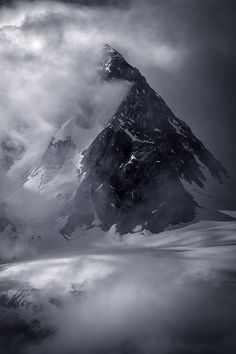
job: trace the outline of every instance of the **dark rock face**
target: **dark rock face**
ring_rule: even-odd
[[[130,66],[120,54],[109,46],[106,46],[102,74],[103,80],[127,80],[133,84],[126,98],[121,104],[118,110],[104,129],[83,153],[81,173],[84,177],[78,188],[74,200],[74,210],[63,230],[63,234],[71,234],[77,226],[82,227],[90,227],[95,224],[99,225],[106,231],[115,223],[118,232],[125,233],[132,231],[137,225],[156,233],[161,231],[168,226],[190,221],[194,219],[197,203],[189,193],[183,187],[181,179],[195,183],[203,189],[206,178],[200,167],[199,162],[207,167],[214,178],[221,182],[222,177],[226,172],[222,166],[194,135],[188,125],[176,117],[163,100],[148,84],[146,80],[137,69]]]

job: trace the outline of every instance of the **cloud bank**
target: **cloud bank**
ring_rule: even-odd
[[[167,354],[210,352],[220,354],[226,350],[230,354],[235,352],[235,277],[233,273],[235,266],[234,254],[227,251],[227,257],[219,257],[222,251],[219,247],[216,251],[210,249],[197,252],[151,251],[122,252],[124,254],[83,255],[75,257],[62,258],[20,263],[7,267],[1,272],[2,286],[0,293],[2,306],[5,316],[1,324],[0,347],[9,353],[46,354],[54,352],[59,354],[86,353],[124,353],[153,354],[159,352]],[[7,329],[12,320],[11,328],[14,328],[14,340],[10,338]],[[9,296],[11,300],[6,308],[3,296]],[[8,292],[4,291],[4,284],[12,289]],[[10,311],[16,305],[15,312]]]

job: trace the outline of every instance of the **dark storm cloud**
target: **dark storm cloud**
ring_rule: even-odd
[[[131,1],[129,0],[56,0],[54,1],[70,4],[80,5],[91,6],[107,6],[124,7],[128,6]],[[21,1],[15,0],[0,0],[0,6],[10,6],[15,5]],[[28,2],[34,3],[39,2],[41,1],[39,0],[29,0]],[[45,2],[47,1],[49,2],[54,0],[44,0]]]
[[[59,0],[59,1],[67,3],[90,6],[113,6],[120,7],[126,6],[129,4],[130,0],[69,0],[65,1],[63,0]],[[38,0],[33,0],[36,1]]]

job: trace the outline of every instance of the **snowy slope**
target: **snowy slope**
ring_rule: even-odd
[[[50,197],[59,193],[73,192],[77,182],[79,181],[80,173],[80,167],[79,163],[82,150],[86,147],[93,138],[98,134],[101,129],[102,128],[97,125],[90,129],[85,129],[77,124],[76,119],[70,119],[64,123],[52,138],[46,150],[39,163],[28,177],[24,184],[24,188],[41,193],[46,193],[50,192]]]

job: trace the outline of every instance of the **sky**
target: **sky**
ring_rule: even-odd
[[[1,116],[2,126],[16,137],[25,145],[28,153],[22,163],[38,157],[45,147],[50,136],[61,123],[79,109],[83,113],[84,99],[90,97],[92,103],[102,107],[108,93],[111,104],[119,91],[119,97],[123,96],[118,88],[101,90],[101,97],[97,97],[93,89],[91,73],[100,60],[100,49],[103,44],[108,42],[121,52],[133,66],[138,67],[150,84],[163,98],[177,116],[187,122],[195,134],[224,165],[232,178],[236,178],[235,156],[236,152],[236,125],[234,115],[236,103],[234,97],[236,76],[234,40],[235,26],[234,16],[235,2],[231,0],[222,1],[218,0],[199,1],[195,0],[141,0],[133,1],[104,0],[36,1],[0,1],[1,46],[0,57],[3,75],[0,89],[1,93]],[[30,128],[20,132],[16,128],[19,122]]]

